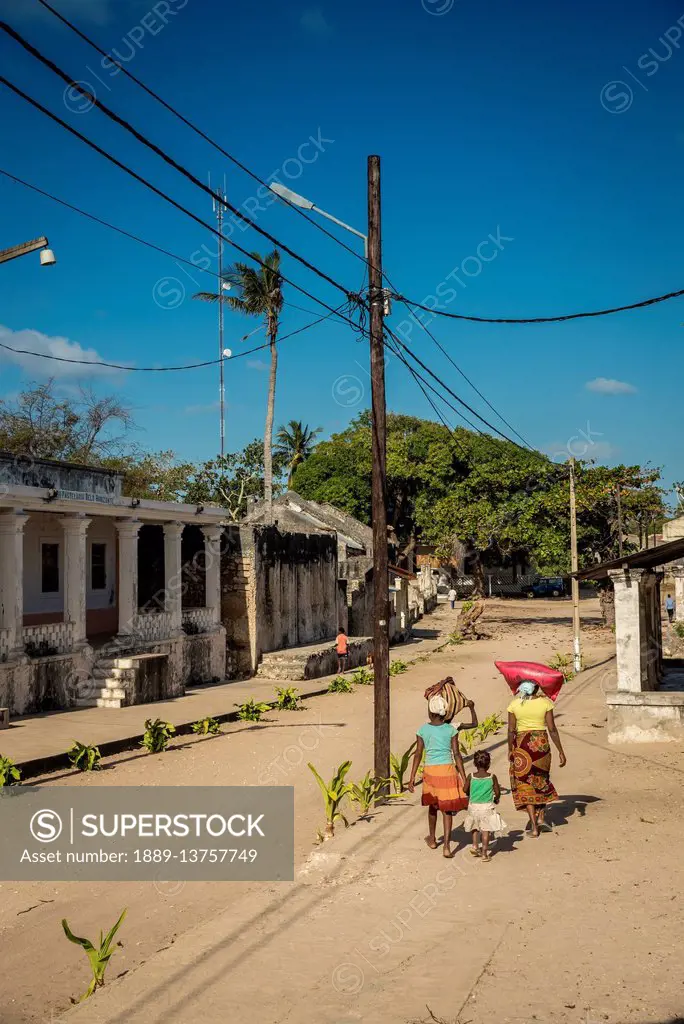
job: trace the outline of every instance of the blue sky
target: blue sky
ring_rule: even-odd
[[[622,304],[682,287],[684,123],[680,101],[684,80],[684,17],[673,3],[552,6],[539,0],[378,0],[362,3],[187,0],[51,0],[102,45],[262,177],[273,175],[352,225],[364,229],[366,156],[375,151],[383,158],[384,267],[400,290],[418,300],[438,294],[451,311],[488,316],[540,316]],[[633,313],[549,326],[488,326],[435,319],[429,326],[480,390],[532,444],[556,455],[663,465],[666,481],[684,478],[681,449],[682,301]],[[216,310],[190,298],[213,280],[114,234],[0,177],[3,246],[47,233],[60,263],[44,271],[31,256],[3,266],[0,340],[15,346],[137,364],[183,363],[216,357]],[[187,258],[213,244],[209,234],[2,88],[0,102],[6,145],[0,167]],[[56,372],[67,391],[80,379],[124,396],[134,407],[142,444],[196,460],[217,451],[217,368],[178,374],[121,373],[85,375],[27,356],[20,365],[0,356],[0,393],[12,396],[24,381]],[[31,0],[0,0],[0,9],[13,26],[201,177],[222,181],[236,206],[254,196],[257,185],[120,75],[112,76],[93,52]],[[346,327],[329,322],[283,343],[280,354],[276,423],[298,418],[332,433],[368,404],[367,348]],[[95,110],[80,113],[60,82],[5,37],[0,42],[4,74],[200,215],[212,219],[209,199]],[[267,386],[266,360],[259,354],[227,364],[227,447],[234,450],[262,432]],[[362,264],[288,210],[275,205],[257,212],[257,221],[351,289],[361,287]],[[493,415],[416,325],[406,337],[429,365],[490,420]],[[434,415],[406,371],[395,359],[388,367],[388,404],[395,411]],[[326,302],[337,304],[337,292],[286,257],[284,273]],[[255,325],[230,312],[225,343],[236,353],[262,339],[239,340]],[[232,236],[249,250],[267,251],[267,241],[237,227]],[[282,332],[300,327],[314,317],[287,306]],[[288,287],[287,299],[311,311],[318,307]],[[405,314],[397,306],[390,322],[406,333]]]

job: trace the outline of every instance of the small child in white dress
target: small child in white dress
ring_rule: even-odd
[[[474,764],[476,771],[466,779],[465,790],[469,797],[469,803],[463,826],[465,830],[472,833],[471,855],[481,856],[483,861],[488,861],[492,858],[489,846],[490,834],[505,835],[508,829],[495,806],[499,803],[501,793],[497,776],[489,773],[491,758],[487,751],[477,751],[474,756]]]

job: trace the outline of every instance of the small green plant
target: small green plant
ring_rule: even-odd
[[[349,795],[352,802],[359,804],[359,808],[362,816],[366,815],[386,787],[390,780],[379,779],[374,776],[373,772],[369,770],[361,781],[353,784],[352,782]],[[396,794],[386,794],[388,798],[400,795]]]
[[[329,785],[325,782],[311,763],[307,763],[319,785],[324,798],[326,819],[325,838],[328,839],[334,837],[334,828],[336,820],[342,820],[347,827],[348,821],[340,809],[344,799],[352,792],[352,786],[344,780],[351,766],[352,761],[345,761],[338,767]]]
[[[459,745],[462,754],[467,754],[478,744],[484,741],[491,735],[499,731],[505,725],[504,721],[499,713],[494,713],[483,720],[475,729],[463,730],[459,732]]]
[[[566,682],[574,678],[574,672],[572,667],[573,661],[571,654],[565,655],[557,651],[555,656],[549,663],[550,668],[560,671],[563,675]]]
[[[394,786],[396,795],[402,795],[405,791],[404,779],[409,767],[410,761],[415,751],[417,744],[415,740],[408,749],[399,757],[391,752],[390,757],[390,779]]]
[[[351,679],[341,675],[334,678],[328,686],[328,693],[349,693],[354,691],[354,685]]]
[[[72,766],[80,771],[87,772],[101,769],[101,755],[98,747],[94,745],[85,745],[77,741],[73,741],[72,747],[67,751],[67,755]]]
[[[88,956],[93,976],[89,986],[85,993],[77,1000],[71,999],[72,1003],[81,1002],[93,995],[97,987],[102,987],[104,983],[106,970],[115,948],[123,944],[119,942],[114,943],[115,936],[127,913],[127,909],[124,909],[118,920],[105,937],[100,931],[99,945],[97,949],[88,939],[76,936],[72,933],[66,919],[62,919],[62,926],[67,939],[73,943],[82,947]]]
[[[409,667],[408,663],[402,660],[398,659],[391,662],[389,668],[389,675],[394,676],[403,673],[407,671]]]
[[[192,732],[198,735],[216,735],[220,734],[220,724],[215,718],[209,716],[197,721],[191,725]]]
[[[256,702],[252,699],[240,705],[236,704],[234,705],[239,708],[238,715],[238,719],[242,721],[257,722],[261,720],[263,714],[266,713],[272,709],[272,704],[261,702]]]
[[[0,787],[10,786],[19,784],[21,776],[21,770],[17,768],[15,763],[11,758],[0,755]]]
[[[154,720],[148,718],[145,723],[145,732],[141,744],[149,753],[159,753],[164,751],[167,747],[171,736],[175,734],[175,726],[158,718]]]
[[[461,612],[465,614],[471,610],[475,605],[475,601],[471,599],[468,599],[463,601],[461,608]]]
[[[351,675],[352,682],[356,685],[372,685],[374,680],[374,674],[370,669],[362,665],[354,670]]]
[[[275,706],[277,710],[293,711],[297,711],[301,710],[301,699],[298,688],[289,687],[287,688],[276,688],[276,702]]]
[[[447,643],[451,645],[460,645],[464,643],[464,638],[460,631],[454,631],[448,635],[447,639]]]
[[[680,639],[684,639],[684,622],[679,622],[673,623],[673,630],[676,636]]]

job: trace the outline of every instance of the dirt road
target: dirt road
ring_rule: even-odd
[[[553,776],[562,798],[553,811],[554,831],[537,840],[523,839],[521,818],[504,795],[502,812],[513,830],[489,865],[468,857],[465,834],[456,829],[460,854],[451,862],[424,846],[425,822],[416,797],[383,810],[319,848],[311,843],[322,820],[320,794],[305,764],[311,759],[325,776],[345,757],[353,760],[352,777],[361,777],[372,762],[372,688],[312,699],[304,712],[269,716],[268,725],[227,727],[222,738],[178,742],[172,751],[155,758],[124,754],[98,777],[53,778],[49,785],[211,785],[275,782],[295,785],[297,881],[279,886],[215,884],[2,885],[2,1024],[44,1021],[65,1008],[87,981],[86,957],[62,938],[59,920],[64,915],[81,935],[111,925],[124,905],[130,909],[106,990],[65,1018],[74,1024],[200,1022],[250,1019],[257,1024],[401,1024],[430,1018],[427,1008],[447,1023],[531,1020],[655,1024],[678,1016],[684,996],[676,952],[684,937],[679,900],[682,755],[671,747],[606,749],[602,687],[610,684],[612,636],[591,626],[585,636],[588,670],[566,687],[557,712],[570,764]],[[392,749],[405,750],[424,716],[423,687],[449,672],[476,702],[481,716],[504,709],[509,694],[492,664],[494,657],[545,660],[570,646],[570,608],[566,602],[490,602],[484,626],[490,637],[439,653],[393,679]],[[499,778],[507,780],[504,733],[488,741]],[[454,614],[442,608],[422,625],[450,632]],[[49,949],[48,966],[36,969],[35,951]],[[586,603],[583,614],[598,612]]]

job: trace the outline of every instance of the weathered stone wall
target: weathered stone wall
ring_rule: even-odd
[[[225,634],[222,628],[219,633],[189,636],[185,638],[183,653],[183,677],[186,685],[210,682],[221,682],[226,678],[225,661]]]
[[[78,695],[80,685],[92,675],[93,657],[90,647],[81,652],[33,659],[25,657],[0,664],[0,706],[9,708],[11,716],[30,714],[53,710],[63,710],[72,706]]]
[[[100,497],[104,501],[120,499],[121,495],[123,476],[117,473],[78,465],[66,465],[60,463],[21,456],[13,456],[6,453],[0,453],[0,483],[9,486],[28,486],[44,488],[52,488]]]
[[[236,660],[237,675],[246,675],[254,672],[263,653],[303,644],[309,644],[334,636],[338,627],[337,548],[335,536],[321,533],[281,533],[276,527],[254,526],[235,527],[226,529],[222,565],[222,620],[226,628],[228,653]]]

